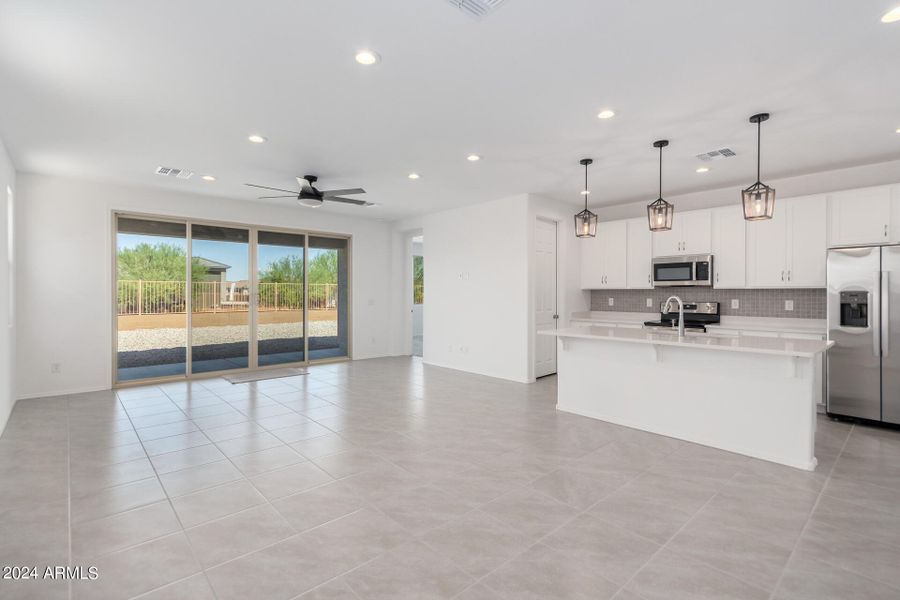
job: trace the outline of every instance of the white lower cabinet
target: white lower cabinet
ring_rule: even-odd
[[[652,288],[652,234],[649,229],[647,220],[643,218],[627,220],[627,240],[626,263],[627,267],[626,284],[628,289],[647,289]]]
[[[722,289],[738,289],[746,287],[746,223],[741,206],[735,205],[714,209],[711,214],[712,232],[712,246],[714,277],[714,287]]]

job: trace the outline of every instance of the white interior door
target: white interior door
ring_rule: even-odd
[[[535,227],[535,332],[556,328],[558,319],[557,308],[557,223],[537,219]],[[535,335],[535,377],[541,377],[555,373],[557,369],[556,358],[556,337]]]

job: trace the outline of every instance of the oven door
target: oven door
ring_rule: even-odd
[[[663,261],[653,263],[653,282],[655,286],[683,286],[694,285],[695,269],[695,263],[692,261]]]

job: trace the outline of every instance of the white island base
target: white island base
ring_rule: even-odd
[[[706,336],[687,336],[680,340],[675,334],[604,327],[578,327],[544,333],[559,336],[558,369],[558,409],[580,415],[717,448],[805,470],[814,470],[817,463],[814,453],[816,414],[815,363],[832,342],[762,338],[721,338]]]

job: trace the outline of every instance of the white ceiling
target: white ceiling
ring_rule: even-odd
[[[152,2],[0,0],[0,132],[19,170],[117,180],[255,201],[256,193],[243,182],[293,188],[295,175],[318,174],[321,188],[362,186],[379,208],[331,207],[323,209],[392,219],[524,192],[541,193],[578,204],[583,175],[578,159],[593,156],[591,205],[656,198],[656,138],[672,140],[665,154],[665,195],[752,183],[755,178],[755,131],[747,116],[766,109],[774,116],[763,127],[763,179],[900,158],[900,75],[900,24],[881,25],[880,16],[900,0],[756,0],[741,3],[716,0],[509,0],[492,15],[480,21],[461,13],[445,0],[305,0]],[[712,164],[712,172],[698,176],[694,155],[726,145],[740,156]],[[158,165],[193,169],[197,174],[191,181],[171,180],[152,174]],[[352,57],[363,46],[381,53],[382,63],[362,68]],[[616,110],[617,117],[602,122],[595,115],[606,106]],[[250,132],[269,137],[266,145],[248,143]],[[465,159],[473,151],[485,157],[475,164]],[[207,172],[219,178],[212,184],[199,179]]]

